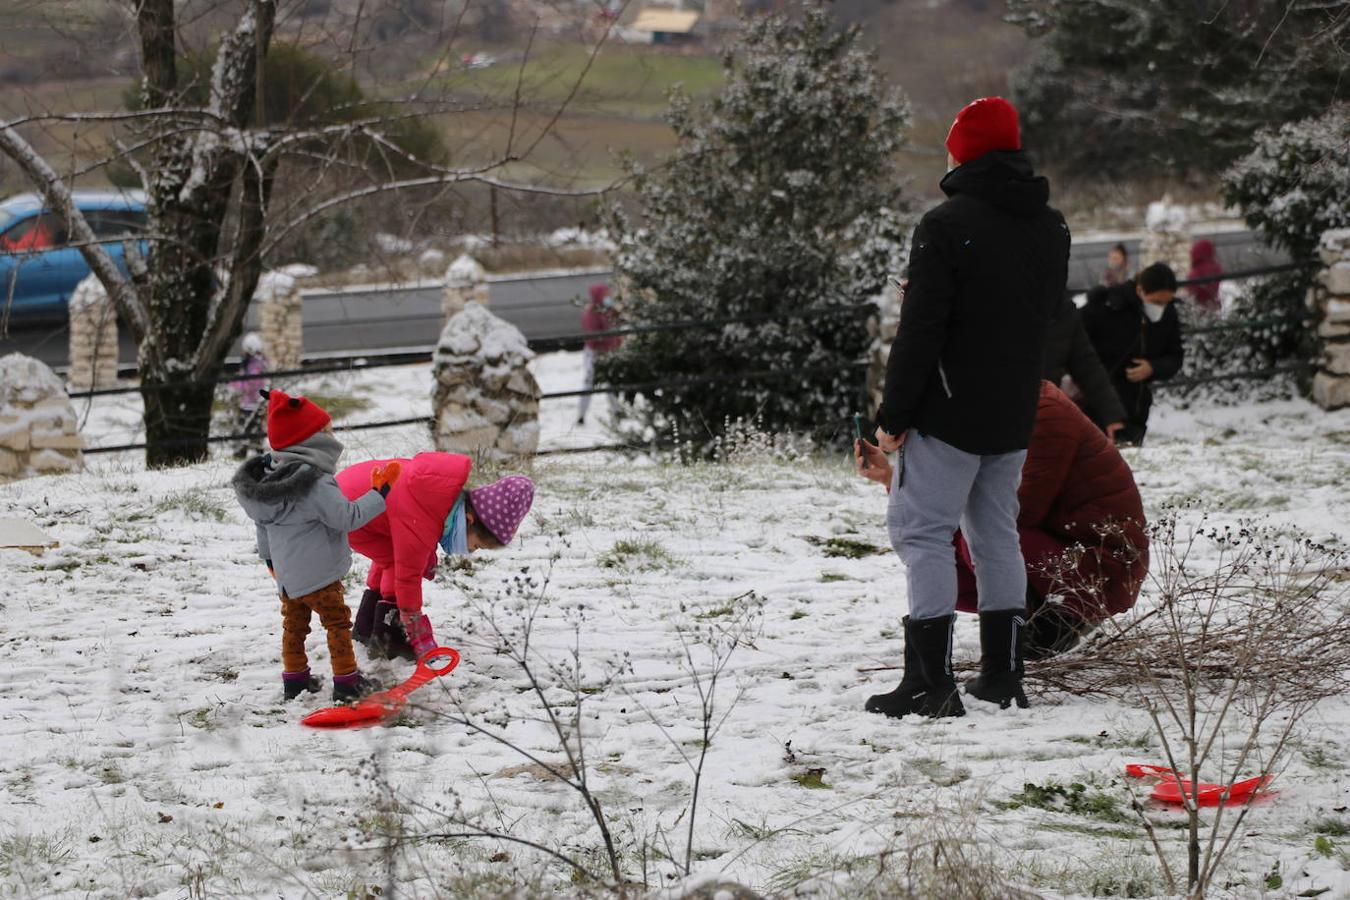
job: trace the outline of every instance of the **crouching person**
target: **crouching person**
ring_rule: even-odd
[[[1072,648],[1093,625],[1134,606],[1148,566],[1148,547],[1142,501],[1130,469],[1112,442],[1060,389],[1043,381],[1029,446],[1019,485],[1017,528],[1026,571],[1028,620],[1024,633],[1024,659],[1042,659]],[[953,538],[958,611],[976,613],[979,609],[979,589],[971,554],[963,534],[958,529]],[[890,486],[894,473],[887,456],[875,445],[862,442],[855,457],[860,475]]]
[[[350,611],[345,602],[342,580],[352,564],[348,535],[385,511],[385,496],[400,474],[397,462],[370,472],[364,491],[350,502],[340,489],[334,475],[343,447],[333,434],[330,415],[310,400],[271,390],[268,396],[267,433],[272,452],[248,459],[237,472],[232,483],[241,506],[256,525],[258,550],[279,587],[282,612],[282,652],[284,697],[289,701],[304,691],[318,692],[322,681],[310,672],[305,647],[312,613],[317,613],[326,632],[334,681],[332,698],[338,702],[356,700],[376,688],[359,670],[352,644]]]
[[[357,498],[380,467],[401,466],[402,476],[388,496],[387,508],[349,535],[351,548],[371,561],[366,590],[357,613],[354,631],[357,640],[367,645],[373,657],[420,659],[437,646],[430,620],[423,612],[422,581],[434,578],[439,548],[449,555],[463,555],[480,549],[497,550],[510,543],[533,503],[534,485],[529,478],[513,474],[486,486],[467,488],[473,460],[466,455],[442,452],[422,452],[411,459],[361,462],[338,472],[337,483],[349,498]]]

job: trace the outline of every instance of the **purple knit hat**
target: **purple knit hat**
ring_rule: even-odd
[[[482,523],[503,545],[510,544],[518,528],[530,509],[534,494],[534,483],[529,477],[513,475],[502,478],[492,484],[469,490],[469,498],[478,521]]]

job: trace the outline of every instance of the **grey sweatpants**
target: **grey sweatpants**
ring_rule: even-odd
[[[953,536],[959,525],[967,540],[975,569],[980,611],[990,611],[1026,608],[1026,575],[1016,524],[1019,508],[1017,494],[1026,451],[984,456],[971,454],[910,429],[892,484],[887,519],[892,546],[907,569],[909,615],[917,620],[953,614],[958,594]]]

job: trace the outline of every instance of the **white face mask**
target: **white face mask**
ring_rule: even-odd
[[[1147,302],[1142,303],[1144,313],[1149,322],[1156,323],[1161,320],[1166,310],[1166,306]]]

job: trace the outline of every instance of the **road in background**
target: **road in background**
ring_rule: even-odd
[[[307,357],[348,357],[404,350],[425,350],[435,344],[441,328],[441,286],[433,284],[409,287],[359,287],[336,292],[304,291],[304,344]],[[608,280],[607,272],[546,276],[493,276],[488,280],[491,311],[517,326],[532,341],[579,333],[582,300],[591,284]],[[1288,262],[1286,255],[1265,246],[1248,230],[1196,235],[1214,240],[1222,266],[1229,272]],[[64,324],[21,330],[0,339],[0,355],[17,351],[37,358],[57,369],[66,366],[67,336]],[[1096,284],[1105,266],[1105,256],[1115,240],[1075,243],[1070,268],[1069,286],[1084,289]],[[133,366],[137,355],[125,329],[120,334],[122,365]],[[1139,239],[1124,240],[1132,261],[1137,261]]]

